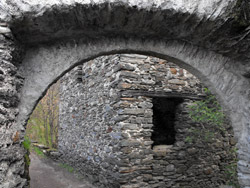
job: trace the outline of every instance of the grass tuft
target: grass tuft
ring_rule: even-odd
[[[42,157],[45,157],[44,153],[41,151],[42,150],[37,147],[33,147],[33,151],[38,155]]]
[[[66,169],[67,171],[71,173],[74,172],[74,168],[67,164],[61,163],[60,162],[59,166]]]
[[[24,148],[29,151],[30,151],[31,147],[31,142],[27,136],[25,136],[23,143],[22,143]]]

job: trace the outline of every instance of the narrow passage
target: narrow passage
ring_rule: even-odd
[[[59,163],[55,162],[50,159],[46,158],[41,158],[36,155],[37,154],[31,153],[30,156],[31,162],[29,170],[30,170],[31,186],[31,188],[96,188],[86,181],[82,180],[81,179],[76,177],[74,174],[69,172],[65,169],[61,167],[60,167]]]

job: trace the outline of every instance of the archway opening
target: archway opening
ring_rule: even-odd
[[[193,186],[203,186],[208,183],[215,187],[226,182],[224,165],[233,159],[229,157],[220,167],[221,160],[202,154],[203,142],[192,142],[197,138],[201,140],[205,138],[192,130],[193,125],[188,118],[186,104],[199,100],[202,93],[202,87],[199,80],[185,70],[168,61],[148,56],[129,54],[117,55],[100,57],[75,68],[62,79],[61,94],[62,99],[61,108],[61,120],[59,130],[59,149],[63,160],[70,165],[77,169],[89,179],[98,185],[129,186],[136,184],[147,185],[160,185],[164,186],[185,185],[189,184],[188,179],[181,180],[173,177],[170,182],[165,180],[175,175],[179,177],[187,172],[192,174],[190,178],[198,177],[197,182],[202,179],[205,184],[201,183]],[[170,125],[167,129],[163,128],[158,130],[153,127],[155,122],[154,115],[162,113],[166,114],[158,116],[158,121],[169,121]],[[200,171],[201,177],[194,170],[197,165],[205,168]],[[191,158],[197,160],[192,162],[190,167],[187,162],[181,163]],[[217,144],[224,149],[224,141],[221,142],[222,136]],[[131,177],[136,178],[142,174],[142,179],[138,178],[138,182],[133,182]],[[174,163],[172,157],[177,157],[181,162]],[[162,146],[156,150],[152,150],[152,146]],[[154,112],[154,108],[158,108],[161,112]],[[165,178],[155,179],[163,174]],[[231,148],[230,143],[226,141],[227,147]],[[227,134],[226,139],[231,138],[231,134]],[[160,142],[160,137],[164,138],[164,143]],[[213,150],[217,154],[218,146]],[[163,136],[158,133],[168,132]],[[196,163],[200,156],[200,164]],[[187,127],[183,122],[189,122]],[[214,142],[207,141],[207,145]],[[172,145],[167,148],[163,145]],[[198,129],[203,126],[197,125]],[[213,175],[218,177],[212,179]],[[201,147],[198,151],[196,147]],[[125,179],[120,179],[121,175]],[[159,162],[163,164],[159,166]]]

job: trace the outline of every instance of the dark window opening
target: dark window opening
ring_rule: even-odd
[[[164,98],[157,97],[153,98],[153,131],[151,139],[154,141],[153,146],[156,145],[171,145],[175,143],[175,137],[176,133],[175,128],[175,120],[176,110],[178,105],[183,102],[183,98]]]

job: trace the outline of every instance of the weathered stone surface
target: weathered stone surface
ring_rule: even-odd
[[[17,44],[13,40],[10,30],[7,26],[2,25],[0,28],[0,75],[2,75],[0,82],[0,148],[0,187],[7,188],[12,187],[16,187],[20,188],[28,186],[28,176],[27,172],[28,168],[25,164],[24,155],[26,152],[22,147],[21,143],[25,134],[19,129],[21,128],[15,123],[18,112],[17,104],[19,103],[18,94],[20,87],[19,83],[21,83],[22,79],[17,77],[15,64],[17,64],[17,60],[19,56],[19,49]]]
[[[118,187],[119,176],[117,176],[119,155],[120,150],[119,145],[122,137],[121,132],[121,127],[126,126],[133,129],[133,124],[130,124],[120,126],[116,126],[115,122],[123,120],[127,116],[117,117],[117,110],[114,104],[119,100],[119,90],[116,88],[111,89],[111,83],[113,79],[116,79],[118,72],[114,70],[118,64],[112,62],[117,57],[106,57],[104,56],[89,62],[81,66],[82,74],[81,83],[74,77],[74,73],[79,70],[76,68],[65,76],[61,81],[60,110],[60,125],[58,143],[58,149],[61,155],[61,160],[72,165],[99,187]]]
[[[152,147],[152,134],[153,130],[153,105],[166,105],[153,103],[151,97],[142,95],[148,92],[159,92],[174,85],[178,88],[170,93],[180,94],[179,97],[185,98],[188,94],[197,95],[202,95],[202,86],[198,79],[185,70],[181,69],[173,63],[150,57],[142,56],[137,64],[137,55],[121,55],[105,56],[86,63],[81,67],[83,76],[80,83],[74,76],[78,68],[75,69],[63,78],[61,92],[60,120],[59,149],[65,162],[69,162],[92,181],[103,187],[137,187],[141,184],[145,187],[175,187],[179,186],[197,188],[205,186],[209,188],[217,187],[227,180],[224,167],[232,162],[236,158],[230,151],[233,145],[228,143],[233,143],[232,131],[230,125],[226,126],[229,131],[225,131],[223,136],[212,127],[207,129],[216,135],[213,139],[217,141],[212,145],[190,130],[194,128],[202,129],[200,125],[191,121],[188,115],[189,106],[194,101],[187,99],[179,105],[175,119],[176,141],[173,145],[156,145]],[[129,83],[132,87],[127,88],[111,85],[114,79],[124,83]],[[121,67],[129,61],[135,67],[125,74]],[[121,96],[122,91],[129,91],[132,98],[112,98],[113,95]],[[160,84],[144,84],[144,79],[160,82]],[[78,165],[80,157],[85,159],[81,161],[82,165]],[[193,138],[191,145],[186,138]],[[169,79],[175,82],[169,83]]]
[[[184,2],[171,0],[167,2],[163,0],[155,1],[137,1],[133,0],[125,1],[118,1],[114,0],[104,1],[99,0],[91,1],[79,1],[55,0],[48,2],[44,0],[40,1],[16,0],[10,4],[5,0],[1,2],[2,9],[0,18],[5,21],[17,23],[19,24],[12,24],[14,29],[15,34],[21,33],[16,37],[26,43],[33,43],[45,41],[53,41],[57,39],[68,37],[77,37],[83,35],[90,37],[104,35],[125,35],[142,36],[150,38],[172,38],[185,40],[192,40],[193,44],[202,46],[226,55],[232,57],[237,55],[237,47],[243,47],[241,54],[248,58],[247,52],[247,30],[249,15],[248,13],[249,7],[248,1],[226,0],[221,1],[217,0],[202,1],[194,0],[189,0]],[[228,35],[222,35],[227,31]],[[239,40],[244,37],[245,40]],[[189,15],[189,19],[185,18]],[[203,19],[204,17],[210,19]]]
[[[222,185],[218,188],[233,188],[233,186],[223,185]]]
[[[1,122],[9,125],[0,130],[3,132],[3,145],[10,143],[10,138],[17,131],[22,131],[26,120],[37,102],[49,86],[66,72],[78,64],[104,54],[112,54],[122,52],[148,54],[172,61],[182,66],[200,78],[218,97],[231,118],[238,144],[240,161],[249,165],[250,161],[249,116],[249,58],[249,1],[245,0],[199,0],[177,1],[173,0],[167,1],[137,1],[133,0],[123,1],[109,0],[104,2],[100,0],[89,1],[47,0],[34,1],[22,0],[2,0],[0,4],[0,13],[1,27],[9,27],[4,29],[4,34],[0,34],[0,41],[1,67],[4,73],[4,84],[0,84],[1,88],[9,87],[10,91],[0,97],[1,104],[17,113],[18,97],[20,95],[19,114],[17,126],[10,126],[8,118],[1,114]],[[5,32],[11,30],[16,38],[24,47],[26,54],[23,62],[20,53],[11,53],[14,47],[18,52],[18,47],[14,45],[6,50],[6,41],[13,42],[11,34]],[[239,177],[242,187],[250,187],[250,177],[246,167],[244,172],[239,171]],[[5,65],[21,71],[16,80],[13,74],[16,70],[10,71]],[[139,61],[144,56],[138,56]],[[23,85],[22,91],[18,90]]]

